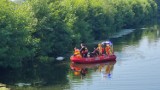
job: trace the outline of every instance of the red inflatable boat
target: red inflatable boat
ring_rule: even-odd
[[[85,64],[93,63],[97,63],[109,61],[116,60],[116,56],[114,54],[113,48],[113,44],[109,41],[105,41],[101,43],[101,44],[105,46],[105,45],[109,45],[111,47],[112,51],[112,55],[109,55],[109,56],[105,54],[99,56],[89,57],[85,57],[87,58],[75,56],[74,55],[70,57],[70,60],[75,63],[87,63]]]
[[[114,55],[106,56],[108,55],[103,55],[101,56],[93,57],[89,57],[85,58],[73,56],[70,57],[70,60],[75,63],[97,63],[109,61],[116,60],[116,56]]]

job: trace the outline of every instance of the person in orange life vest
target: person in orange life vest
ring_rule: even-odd
[[[102,55],[103,49],[101,43],[100,45],[99,43],[97,48],[99,52],[99,55]]]
[[[106,49],[105,47],[106,53],[108,56],[112,54],[110,45],[108,44],[106,44]]]
[[[87,57],[88,51],[87,47],[82,43],[81,42],[81,47],[80,52],[82,57]]]
[[[81,57],[80,50],[75,47],[74,50],[74,56]]]

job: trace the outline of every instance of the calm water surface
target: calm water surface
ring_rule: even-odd
[[[40,75],[35,78],[31,78],[36,81],[37,80],[41,80],[45,82],[45,84],[37,86],[36,85],[22,86],[16,86],[16,83],[24,81],[20,80],[14,82],[14,80],[11,85],[8,80],[8,82],[2,81],[3,79],[0,80],[0,84],[1,82],[8,85],[7,87],[12,89],[15,90],[160,90],[160,74],[159,70],[160,66],[160,33],[159,35],[160,30],[158,26],[154,24],[154,26],[148,28],[144,28],[136,30],[129,34],[121,37],[116,38],[112,38],[111,41],[113,42],[114,46],[115,53],[117,57],[116,61],[109,62],[97,64],[88,64],[90,65],[83,64],[81,65],[77,64],[65,63],[56,68],[44,69],[49,71],[43,74],[39,73]],[[7,76],[6,79],[8,78]]]
[[[159,70],[160,66],[160,36],[159,31],[160,31],[157,27],[153,26],[155,27],[151,27],[148,29],[143,29],[137,30],[130,34],[119,38],[113,39],[112,40],[115,46],[114,45],[115,51],[116,56],[117,54],[117,60],[114,66],[113,70],[111,70],[110,74],[106,75],[103,73],[107,73],[106,71],[106,67],[102,67],[102,71],[100,71],[93,69],[92,70],[89,74],[89,75],[84,76],[84,78],[79,77],[79,79],[78,79],[78,75],[76,79],[72,78],[69,82],[70,84],[70,88],[65,89],[68,90],[159,90],[160,88],[160,74]]]

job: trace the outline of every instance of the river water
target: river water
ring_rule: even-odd
[[[160,88],[160,74],[159,70],[160,66],[160,36],[159,32],[160,32],[159,28],[156,25],[151,27],[147,28],[138,29],[131,33],[127,35],[121,36],[117,38],[111,39],[113,41],[114,45],[115,53],[117,57],[116,63],[110,65],[115,65],[110,74],[107,74],[106,67],[104,65],[103,67],[101,72],[96,70],[96,71],[93,70],[88,76],[86,75],[84,79],[80,80],[74,79],[70,81],[70,89],[73,90],[159,90]]]
[[[65,61],[59,62],[62,63],[53,68],[49,67],[43,70],[43,74],[36,71],[38,73],[33,72],[34,74],[29,80],[27,79],[17,80],[18,78],[15,80],[8,75],[8,76],[3,75],[3,78],[1,75],[0,82],[0,87],[1,85],[0,90],[3,88],[3,90],[9,90],[9,89],[16,90],[159,90],[160,88],[160,74],[159,70],[160,66],[160,29],[158,25],[152,25],[152,26],[134,30],[130,33],[126,35],[121,35],[115,38],[111,38],[112,43],[113,41],[115,54],[117,57],[116,61],[109,62],[96,64],[87,64],[89,65],[83,64],[75,64],[69,63]],[[29,78],[29,74],[28,76],[22,77],[25,78]],[[7,88],[5,89],[4,88],[5,86]],[[32,83],[35,82],[34,84]]]

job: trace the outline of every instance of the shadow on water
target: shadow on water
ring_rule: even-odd
[[[3,72],[0,76],[0,83],[3,83],[10,87],[14,90],[21,90],[25,89],[26,90],[30,90],[32,86],[32,90],[38,90],[36,89],[45,86],[45,87],[49,86],[64,85],[68,83],[68,81],[66,77],[66,75],[68,72],[68,67],[65,63],[65,62],[60,61],[62,62],[52,63],[46,63],[44,64],[40,63],[37,65],[29,65],[32,63],[28,62],[25,67],[24,65],[23,68],[19,69],[13,69],[9,68],[1,69],[0,71]],[[26,88],[27,86],[28,88],[28,89]],[[40,90],[42,89],[37,89]],[[1,90],[1,87],[0,89]]]

